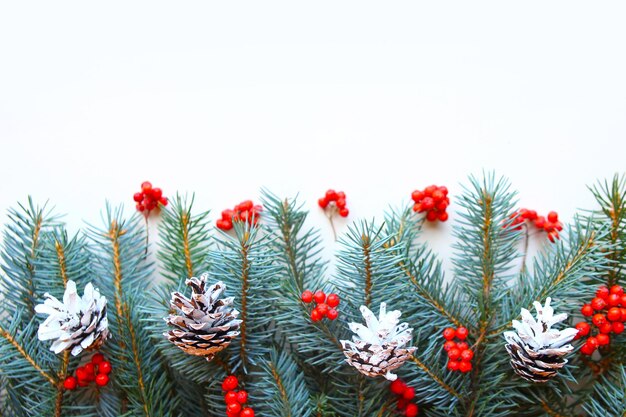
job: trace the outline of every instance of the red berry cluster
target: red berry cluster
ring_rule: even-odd
[[[226,414],[227,417],[254,417],[255,414],[252,408],[245,406],[248,401],[248,393],[244,390],[237,390],[239,383],[237,377],[233,375],[229,375],[222,381],[222,388],[225,392]]]
[[[100,353],[96,353],[92,358],[90,362],[76,369],[75,376],[67,376],[64,381],[63,385],[66,390],[74,390],[77,386],[84,387],[88,386],[91,382],[95,382],[97,386],[102,387],[109,383],[109,375],[112,370],[111,363],[105,360],[105,356]]]
[[[398,378],[390,384],[390,391],[398,397],[397,405],[397,409],[403,412],[405,417],[415,417],[418,415],[419,409],[416,404],[411,402],[415,397],[415,390],[413,387],[409,387],[405,382]]]
[[[346,205],[346,197],[345,193],[341,191],[337,192],[335,190],[329,189],[325,194],[325,196],[319,199],[318,202],[319,206],[326,211],[330,210],[330,216],[336,212],[342,217],[346,217],[349,215],[349,211]]]
[[[559,233],[563,228],[562,224],[558,219],[558,215],[556,212],[552,211],[548,213],[547,218],[543,216],[539,216],[535,210],[521,209],[519,211],[515,212],[510,216],[511,222],[506,225],[506,227],[515,227],[516,230],[522,230],[522,224],[527,220],[533,224],[537,229],[545,231],[550,241],[555,243],[555,240],[560,238]]]
[[[337,319],[339,312],[335,309],[340,303],[340,297],[336,294],[332,293],[327,296],[323,291],[319,290],[314,293],[309,290],[305,290],[301,295],[301,299],[303,302],[308,304],[315,300],[316,306],[311,312],[310,315],[312,321],[315,322],[321,321],[325,317],[331,320]]]
[[[463,373],[471,372],[472,368],[472,360],[474,356],[474,352],[469,347],[468,343],[465,341],[468,335],[468,330],[464,327],[460,327],[456,329],[452,328],[445,328],[442,335],[446,341],[444,344],[444,349],[447,353],[449,359],[447,365],[448,370],[453,371],[459,371]],[[461,341],[459,342],[454,342],[455,337]]]
[[[593,332],[590,324],[584,321],[574,325],[578,332],[575,339],[579,339],[583,337],[589,336],[581,347],[580,352],[586,355],[592,355],[598,347],[610,344],[610,334],[621,334],[625,330],[624,322],[626,322],[626,295],[623,288],[619,285],[615,285],[609,289],[605,286],[601,286],[596,292],[596,297],[592,299],[591,303],[583,305],[581,311],[584,317],[591,317],[592,324],[597,328],[596,335],[588,336]]]
[[[141,191],[134,194],[133,198],[136,203],[136,209],[147,217],[152,210],[156,209],[160,205],[167,206],[168,202],[167,198],[163,196],[162,190],[159,188],[152,188],[152,183],[146,181],[141,184]]]
[[[262,205],[256,205],[250,200],[245,200],[233,208],[235,209],[227,209],[222,212],[222,218],[216,221],[216,225],[219,229],[227,231],[233,229],[233,222],[239,221],[257,225],[260,218],[260,214],[262,210]]]
[[[444,222],[448,220],[448,216],[447,209],[450,203],[448,195],[448,189],[444,186],[429,185],[423,191],[417,190],[413,191],[411,198],[414,202],[413,211],[421,213],[426,212],[426,219],[431,222],[438,221]]]

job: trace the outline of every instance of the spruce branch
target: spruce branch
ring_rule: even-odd
[[[14,351],[12,355],[19,357],[23,360],[35,371],[49,383],[55,387],[58,383],[57,378],[43,369],[27,351],[28,347],[22,344],[23,337],[16,336],[16,329],[15,325],[10,328],[5,328],[0,325],[0,335],[5,343],[1,346],[8,350],[9,346]],[[18,314],[13,321],[16,325],[22,319],[21,314]],[[5,355],[8,355],[12,353],[6,352]],[[23,335],[28,334],[25,331]],[[33,327],[32,323],[30,327]]]
[[[168,207],[162,210],[162,218],[159,229],[160,242],[157,257],[162,265],[162,275],[176,286],[180,281],[197,275],[208,270],[208,252],[210,248],[209,217],[210,211],[201,211],[197,213],[194,210],[194,194],[190,198],[177,194]]]
[[[153,265],[146,260],[143,243],[145,232],[141,226],[139,216],[135,215],[130,221],[123,218],[121,209],[113,210],[107,206],[103,228],[91,227],[89,235],[94,244],[93,253],[96,274],[100,280],[100,287],[107,298],[114,301],[114,310],[109,324],[117,343],[109,343],[104,347],[111,352],[111,359],[116,370],[114,381],[123,392],[120,413],[131,412],[135,415],[154,416],[171,415],[175,403],[171,381],[164,377],[166,372],[157,347],[153,345],[148,323],[149,319],[142,307],[150,301],[146,294],[152,287],[148,280],[153,271]]]
[[[475,354],[470,386],[472,396],[466,400],[467,417],[479,415],[489,409],[491,414],[496,412],[496,407],[491,405],[499,380],[493,377],[498,372],[491,372],[490,365],[484,358],[495,353],[487,338],[497,318],[498,310],[502,296],[493,294],[493,288],[507,288],[511,276],[509,271],[516,256],[516,245],[519,240],[519,234],[504,226],[515,204],[515,193],[510,191],[510,185],[505,178],[496,179],[494,174],[487,174],[481,180],[470,176],[470,186],[465,188],[464,194],[459,198],[459,204],[462,208],[460,225],[455,229],[455,235],[460,241],[454,245],[456,254],[453,260],[458,285],[463,289],[468,303],[473,310],[476,320],[470,328],[470,334],[475,334],[473,348]],[[487,398],[483,397],[483,393],[488,393]]]
[[[270,357],[262,364],[257,376],[261,379],[255,386],[255,392],[259,393],[258,398],[254,398],[254,402],[260,405],[262,410],[269,415],[284,417],[306,417],[311,416],[313,411],[310,394],[303,374],[289,353],[284,351],[279,352],[275,349],[270,352]]]
[[[611,181],[598,182],[597,184],[589,188],[600,207],[599,211],[592,213],[592,220],[599,226],[608,224],[609,231],[605,238],[606,242],[606,256],[610,264],[606,275],[606,282],[609,287],[620,283],[623,278],[623,271],[626,255],[626,176],[621,176],[616,174]]]
[[[584,406],[585,411],[592,417],[603,417],[607,416],[626,417],[626,394],[625,390],[626,384],[626,367],[622,364],[617,366],[610,372],[602,376],[594,386],[593,393],[586,401]]]
[[[8,215],[9,223],[5,226],[3,248],[1,255],[2,263],[2,270],[6,276],[2,276],[0,282],[0,294],[4,300],[6,311],[14,312],[20,307],[23,311],[24,317],[32,317],[34,313],[34,305],[42,294],[36,286],[36,262],[40,253],[42,236],[58,223],[57,218],[46,205],[41,207],[36,205],[29,196],[27,205],[18,204],[18,208],[9,210]]]
[[[260,357],[269,352],[269,345],[273,337],[273,332],[270,327],[272,317],[267,311],[267,307],[271,303],[279,285],[276,279],[278,271],[270,247],[270,239],[262,234],[259,227],[243,222],[234,222],[234,236],[226,233],[221,233],[217,238],[218,248],[209,255],[212,265],[211,278],[225,282],[228,293],[235,297],[235,305],[240,313],[239,318],[243,321],[240,327],[240,335],[235,338],[227,350],[229,355],[229,363],[233,371],[246,373],[256,366]]]
[[[415,317],[423,324],[438,322],[441,317],[456,327],[465,326],[469,313],[462,310],[455,301],[453,289],[445,281],[440,260],[427,248],[426,244],[416,243],[421,231],[423,220],[414,215],[409,207],[401,210],[393,210],[387,214],[385,223],[386,233],[393,237],[385,246],[400,257],[398,265],[405,277],[410,283],[407,289],[418,300],[410,300],[420,302],[419,317]],[[393,283],[403,288],[407,287],[405,282]]]

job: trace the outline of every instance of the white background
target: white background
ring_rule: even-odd
[[[328,240],[328,254],[333,249],[329,227],[314,203],[329,186],[346,191],[352,218],[380,216],[387,205],[407,202],[411,191],[433,183],[448,185],[453,201],[467,175],[487,169],[508,177],[520,193],[520,205],[544,212],[556,210],[568,221],[577,208],[594,206],[585,185],[625,170],[626,132],[626,8],[625,2],[531,1],[521,2],[381,2],[335,1],[181,2],[142,1],[106,2],[3,2],[0,8],[0,207],[3,223],[7,208],[31,194],[39,203],[49,199],[65,216],[72,231],[87,221],[96,223],[106,200],[132,208],[132,196],[143,180],[150,180],[171,196],[175,191],[196,191],[198,205],[218,212],[247,198],[257,199],[262,185],[285,197],[301,193]],[[451,238],[450,223],[428,229],[427,236],[446,257]]]

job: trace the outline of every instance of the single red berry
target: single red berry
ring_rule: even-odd
[[[468,349],[461,351],[461,359],[463,360],[470,361],[472,360],[474,356],[474,352],[472,350]]]
[[[255,415],[255,414],[252,408],[248,407],[245,407],[241,412],[239,417],[254,417]]]
[[[72,376],[68,376],[64,381],[63,385],[66,390],[72,390],[76,389],[78,382],[76,378]]]
[[[602,314],[598,313],[594,315],[592,319],[593,324],[599,327],[606,323],[606,318],[604,314]]]
[[[84,368],[87,375],[87,380],[92,381],[95,379],[95,365],[92,363],[88,363],[84,365]]]
[[[434,208],[435,202],[432,197],[425,197],[422,201],[422,207],[426,210],[430,210]]]
[[[105,360],[104,355],[100,353],[97,353],[92,356],[91,361],[93,364],[98,365],[104,361]]]
[[[141,186],[142,191],[146,192],[147,191],[152,189],[152,184],[148,181],[146,181],[142,183]]]
[[[133,200],[136,202],[141,202],[143,199],[143,194],[140,192],[133,194]]]
[[[110,362],[105,360],[98,365],[98,372],[100,373],[109,374],[112,370],[112,366]]]
[[[249,222],[250,218],[250,212],[246,210],[245,211],[241,211],[239,214],[241,221],[245,222]]]
[[[317,308],[316,308],[311,311],[310,316],[311,320],[314,322],[320,321],[323,317]]]
[[[621,303],[621,296],[617,294],[610,294],[607,299],[607,302],[609,306],[614,307],[619,306]]]
[[[438,214],[438,220],[442,222],[446,222],[448,220],[449,216],[447,212],[443,211]]]
[[[325,196],[327,200],[332,201],[336,201],[338,197],[337,192],[334,190],[330,189],[326,192]]]
[[[608,310],[607,315],[608,320],[609,320],[613,322],[615,321],[619,321],[621,317],[621,312],[620,308],[617,307],[613,307]]]
[[[233,403],[228,403],[226,408],[227,412],[234,413],[236,414],[237,413],[241,412],[242,408],[240,403],[236,402],[231,402]]]
[[[469,347],[468,343],[464,342],[460,342],[458,343],[457,344],[457,348],[462,351],[465,350],[469,349]]]
[[[575,327],[578,331],[577,338],[583,337],[588,335],[591,329],[590,325],[586,322],[580,322],[575,325]]]
[[[310,290],[305,290],[302,294],[301,296],[301,300],[305,303],[311,303],[313,299],[313,294]]]
[[[329,202],[326,198],[322,198],[318,199],[318,204],[321,208],[325,209],[328,206]]]
[[[100,373],[96,376],[95,381],[96,385],[102,387],[107,385],[109,381],[109,376],[106,374]]]
[[[452,371],[456,371],[460,369],[459,368],[460,362],[456,360],[450,360],[447,362],[447,366],[448,370]]]
[[[445,197],[445,196],[442,191],[437,189],[432,193],[432,197],[435,201],[436,202],[442,201]]]
[[[327,318],[331,320],[334,320],[338,318],[338,312],[336,309],[332,308],[328,310],[327,314]]]
[[[448,203],[444,200],[442,200],[435,205],[435,209],[436,209],[439,211],[444,211],[447,209],[448,205]]]
[[[539,216],[535,219],[534,223],[536,228],[541,229],[543,229],[546,222],[545,217],[543,216]]]
[[[324,303],[321,303],[317,305],[316,308],[322,317],[326,316],[329,310],[329,309],[328,305]]]
[[[461,354],[461,351],[457,348],[452,348],[454,349],[450,349],[447,353],[448,357],[452,360],[456,360],[460,358]]]
[[[606,322],[600,326],[598,326],[599,332],[603,334],[607,334],[611,333],[612,329],[612,325],[609,321]]]
[[[445,196],[449,195],[448,194],[448,190],[446,186],[440,186],[439,189],[444,195]]]
[[[345,208],[347,204],[345,199],[339,198],[336,202],[336,206],[340,209],[341,209]]]
[[[225,395],[224,400],[225,398],[225,403],[227,404],[235,402],[239,402],[237,400],[237,391],[228,391]]]
[[[416,203],[420,202],[425,196],[425,195],[422,191],[418,190],[416,190],[412,192],[411,196],[412,200]]]
[[[408,400],[410,400],[414,398],[415,396],[415,389],[412,387],[407,387],[403,393],[402,395],[403,399]]]
[[[228,221],[232,220],[232,219],[235,214],[234,210],[226,209],[221,212],[222,220],[228,220]]]
[[[447,328],[443,330],[443,338],[449,341],[455,338],[456,334],[456,332],[454,328]]]
[[[610,342],[610,338],[608,334],[605,334],[601,333],[596,336],[597,341],[600,346],[604,346],[609,344]]]
[[[438,188],[436,185],[430,185],[424,189],[424,193],[427,197],[431,197],[432,195]]]
[[[89,376],[84,367],[78,367],[76,370],[76,376],[79,381],[88,381],[89,377]]]
[[[333,308],[338,306],[340,303],[340,298],[337,294],[333,293],[329,294],[326,300],[326,304],[328,304],[328,306]]]
[[[396,395],[402,395],[406,389],[407,387],[405,383],[400,379],[399,378],[395,380],[390,384],[390,391]]]
[[[340,209],[339,214],[341,217],[348,217],[349,213],[349,209],[345,208],[341,208],[343,209]]]
[[[591,304],[592,308],[597,311],[604,309],[607,305],[607,303],[604,299],[597,297],[592,299]]]
[[[167,206],[168,204],[168,198],[166,197],[162,197],[159,199],[159,203],[164,206]]]
[[[401,411],[404,411],[406,408],[409,402],[401,397],[397,399],[396,408]]]
[[[251,200],[245,200],[238,205],[240,211],[247,211],[253,208],[254,204]]]
[[[406,408],[404,412],[405,416],[408,417],[415,417],[418,415],[419,411],[419,409],[417,405],[413,403],[409,403],[411,404],[407,404]]]
[[[547,217],[548,221],[555,223],[558,221],[558,214],[554,211],[552,211],[548,213]]]
[[[323,291],[319,290],[320,291],[316,291],[314,295],[314,299],[317,304],[324,303],[326,300],[326,295]]]
[[[454,348],[457,348],[457,343],[451,340],[449,340],[445,342],[443,347],[445,352],[447,352]]]
[[[462,360],[461,362],[460,360],[459,370],[464,373],[470,372],[472,369],[472,364],[470,361]]]
[[[598,288],[596,292],[596,297],[602,298],[605,299],[609,296],[609,290],[607,287],[603,286],[599,288]]]
[[[137,211],[142,212],[146,209],[145,208],[143,205],[144,204],[138,203],[136,206]]]
[[[586,343],[593,347],[595,351],[595,349],[599,346],[598,340],[593,336],[592,336],[588,338]]]
[[[155,200],[159,200],[162,196],[162,190],[159,188],[154,188],[152,191],[152,196]]]
[[[613,322],[612,325],[612,332],[615,334],[621,334],[624,330],[625,327],[623,323],[621,322]]]
[[[587,343],[586,343],[582,345],[580,349],[580,352],[585,355],[592,355],[596,348]]]
[[[247,402],[248,398],[248,394],[246,391],[242,390],[236,393],[236,399],[240,404],[244,404]]]
[[[615,294],[620,295],[620,296],[624,294],[624,289],[619,285],[615,285],[610,288],[610,294]]]
[[[592,316],[594,311],[593,307],[589,304],[585,304],[581,309],[581,311],[582,315],[588,317]]]
[[[465,327],[458,327],[456,331],[456,337],[460,339],[461,340],[465,340],[467,337],[469,332],[468,331]]]
[[[237,377],[233,375],[229,375],[224,379],[222,383],[222,387],[223,391],[232,391],[236,389],[239,383]]]
[[[438,218],[438,214],[435,210],[431,210],[427,212],[426,219],[431,222],[435,222]]]

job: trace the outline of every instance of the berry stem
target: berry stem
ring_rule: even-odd
[[[334,216],[337,212],[337,208],[333,204],[331,208],[329,205],[329,209],[325,210],[326,216],[328,219],[333,233],[333,237],[336,242],[337,240],[337,235],[336,230],[333,219]]]
[[[328,217],[331,227],[333,233],[333,237],[335,241],[337,241],[337,237],[336,230],[334,224],[333,217],[334,216],[330,215]]]

